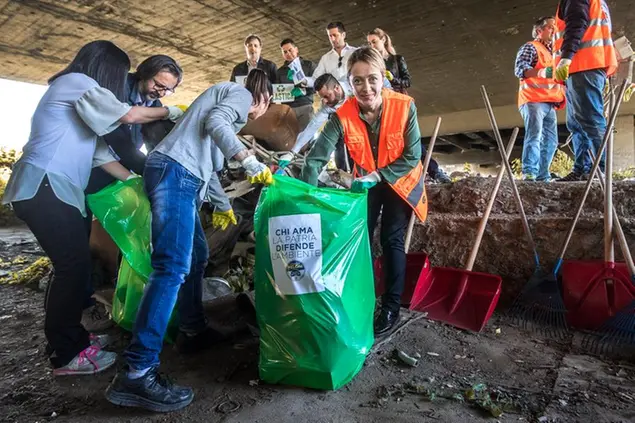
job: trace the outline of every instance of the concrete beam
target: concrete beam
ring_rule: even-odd
[[[482,108],[450,113],[441,114],[442,120],[440,131],[440,135],[444,135],[469,132],[486,131],[490,131],[491,128],[485,107]],[[504,106],[494,107],[494,112],[498,125],[500,129],[511,128],[517,126],[522,128],[524,124],[515,104]],[[426,115],[425,107],[420,107],[419,112],[425,114],[419,120],[423,137],[430,137],[437,117],[436,115]],[[621,104],[619,115],[622,116],[635,115],[635,101]],[[566,124],[566,118],[565,111],[562,110],[558,112],[558,123]]]

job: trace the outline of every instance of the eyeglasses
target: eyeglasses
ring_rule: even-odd
[[[338,68],[342,66],[342,64],[343,56],[340,56],[338,60]]]
[[[154,90],[158,92],[163,92],[165,96],[168,96],[174,93],[176,88],[169,88],[158,82],[154,78],[152,79],[154,86]]]

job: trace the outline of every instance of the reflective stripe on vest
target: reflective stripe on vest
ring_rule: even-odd
[[[537,103],[553,103],[558,108],[563,107],[565,100],[564,87],[560,84],[556,83],[554,79],[550,78],[542,78],[536,77],[520,79],[519,83],[518,100],[518,107],[530,102]],[[553,60],[551,52],[540,42],[535,40],[528,43],[533,45],[537,54],[537,62],[533,69],[543,69],[552,66]]]
[[[589,25],[580,41],[578,49],[574,55],[569,70],[570,74],[589,70],[600,69],[605,69],[607,76],[613,75],[617,69],[617,59],[611,36],[611,22],[610,15],[607,4],[604,0],[590,0],[589,13]],[[556,16],[557,32],[555,36],[555,43],[554,47],[555,53],[554,67],[557,67],[562,55],[563,36],[566,29],[566,24],[563,20],[559,18],[560,10],[558,10]]]
[[[374,171],[378,168],[383,168],[401,157],[405,146],[404,135],[407,125],[412,98],[395,92],[391,90],[382,89],[382,111],[379,134],[377,164],[374,158],[366,126],[360,117],[360,112],[357,100],[354,96],[346,100],[336,113],[342,125],[344,134],[344,141],[355,164],[355,175],[360,175],[357,171],[358,167],[369,173]],[[425,220],[427,216],[427,198],[425,193],[423,169],[421,160],[418,160],[416,165],[409,173],[390,184],[391,188],[405,201],[407,202],[421,221]]]

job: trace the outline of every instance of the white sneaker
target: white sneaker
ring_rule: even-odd
[[[115,363],[117,357],[117,353],[104,351],[97,345],[90,345],[89,347],[82,351],[65,366],[54,369],[52,374],[55,376],[78,375],[89,375],[98,373],[107,369]]]

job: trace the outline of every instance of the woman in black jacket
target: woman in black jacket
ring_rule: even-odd
[[[390,38],[386,32],[379,28],[376,28],[367,35],[367,40],[370,46],[381,53],[386,64],[386,68],[390,75],[387,75],[394,90],[407,95],[407,90],[411,85],[411,78],[407,68],[406,62],[403,56],[397,55]]]

